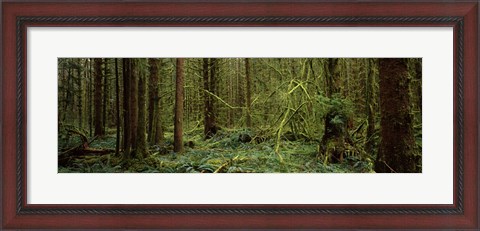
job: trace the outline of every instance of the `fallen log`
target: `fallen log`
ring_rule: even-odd
[[[84,134],[77,130],[71,129],[66,129],[67,132],[78,135],[82,141],[82,143],[74,147],[69,148],[65,149],[60,152],[58,157],[59,165],[66,165],[76,158],[91,154],[92,155],[104,155],[114,153],[116,149],[102,149],[92,148],[88,146],[99,137],[97,136],[93,137],[90,141]]]

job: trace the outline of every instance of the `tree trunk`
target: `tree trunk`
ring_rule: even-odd
[[[232,78],[228,78],[228,94],[229,102],[231,105],[235,105],[234,92],[235,88],[234,85],[234,81],[235,79],[231,77]],[[233,128],[234,126],[234,109],[229,109],[228,112],[228,123],[227,123],[229,128]],[[236,63],[238,59],[234,59],[230,64],[230,68],[233,70],[234,70],[232,67],[233,64],[231,63],[235,62]],[[237,72],[235,71],[234,73],[236,74]],[[232,72],[232,76],[234,76],[233,74]]]
[[[130,68],[130,124],[131,128],[130,133],[130,139],[131,143],[132,153],[136,151],[137,147],[137,139],[138,117],[138,82],[137,59],[131,59]]]
[[[78,61],[79,67],[77,68],[78,82],[77,81],[78,89],[78,105],[77,103],[78,110],[78,114],[79,118],[78,123],[78,127],[81,129],[83,129],[83,106],[83,93],[84,95],[82,83],[83,79],[81,73],[81,67],[80,69],[81,63],[81,59],[78,59]]]
[[[161,114],[160,110],[161,106],[161,102],[159,92],[159,65],[160,59],[155,59],[151,58],[153,59],[149,59],[150,84],[149,91],[148,122],[149,120],[149,137],[150,143],[155,144],[160,143],[163,138],[163,133],[161,119]]]
[[[236,62],[236,92],[235,96],[236,100],[236,104],[238,108],[239,109],[235,109],[237,114],[238,118],[241,118],[243,113],[243,109],[241,107],[245,106],[244,105],[244,99],[245,95],[243,89],[245,85],[244,81],[244,77],[243,79],[240,74],[241,72],[241,63],[240,65],[241,59],[237,59]],[[242,124],[238,124],[241,126],[242,126]],[[265,115],[267,114],[266,112]]]
[[[102,73],[101,68],[102,62],[101,58],[96,58],[94,59],[95,69],[95,78],[94,99],[94,106],[95,114],[94,118],[95,136],[102,136],[104,135],[104,131],[102,119]]]
[[[62,123],[66,121],[65,105],[66,105],[66,100],[65,102],[67,92],[66,90],[65,83],[66,79],[65,68],[65,63],[63,63],[61,69],[60,71],[59,69],[59,74],[61,73],[60,78],[61,76],[61,92],[59,87],[59,97],[61,93],[62,100],[59,99],[58,104],[59,112],[59,117]],[[62,108],[62,110],[59,109]]]
[[[116,105],[116,140],[115,153],[117,157],[119,155],[120,141],[120,108],[119,89],[119,83],[118,64],[118,60],[119,59],[115,58],[115,85]]]
[[[416,172],[416,166],[413,149],[415,144],[413,135],[412,124],[412,118],[410,112],[410,105],[409,82],[407,64],[403,59],[393,59],[385,58],[380,60],[379,68],[380,78],[380,99],[381,121],[381,141],[375,165],[375,171],[384,173],[388,172],[407,173]]]
[[[148,60],[149,68],[149,72],[150,78],[149,85],[150,83],[148,97],[149,97],[148,106],[148,128],[149,136],[150,143],[154,144],[153,143],[155,123],[154,119],[155,111],[155,106],[158,95],[158,59],[150,58]]]
[[[71,68],[68,68],[66,80],[66,94],[64,109],[63,108],[64,114],[65,122],[70,123],[71,118],[70,116],[71,114],[69,111],[68,107],[71,103],[71,81],[72,78],[71,73]]]
[[[131,59],[127,58],[122,59],[123,65],[123,88],[124,86],[123,95],[123,112],[124,118],[123,125],[124,123],[123,130],[123,140],[124,142],[123,147],[124,151],[122,156],[127,160],[131,158],[130,151],[131,153],[131,139],[130,132],[131,134],[130,117],[130,99],[131,65]]]
[[[203,58],[203,72],[204,94],[204,105],[205,109],[204,120],[204,133],[205,139],[209,139],[216,133],[215,116],[213,98],[211,94],[215,94],[215,85],[214,81],[215,77],[214,64],[214,59]]]
[[[108,59],[105,58],[104,61],[104,73],[103,96],[103,110],[102,119],[103,125],[102,125],[104,129],[107,127],[107,117],[108,113],[107,112],[108,108],[107,106],[108,102],[107,99],[109,94],[108,81]]]
[[[347,116],[338,112],[344,111],[340,108],[332,108],[327,113],[324,119],[324,134],[321,141],[319,150],[320,152],[319,154],[323,153],[333,162],[342,162],[345,147],[346,135],[348,134],[347,129],[347,122],[350,118],[344,118]],[[330,98],[334,97],[338,92],[338,87],[336,86],[336,82],[339,78],[337,69],[338,59],[329,59],[325,62],[324,67],[326,86],[326,96]],[[336,123],[332,121],[341,119],[344,123]],[[336,107],[343,106],[341,105]]]
[[[146,87],[147,83],[146,82],[145,71],[139,69],[138,78],[138,120],[136,148],[136,156],[138,159],[142,159],[146,157],[147,153],[147,141],[146,132],[147,127],[146,120],[147,113],[146,112]],[[143,59],[138,61],[145,61]],[[144,65],[138,65],[141,67]]]
[[[331,96],[332,98],[333,94],[338,93],[338,90],[336,84],[335,84],[338,79],[338,73],[337,69],[338,59],[336,58],[331,58],[333,59],[328,59],[325,64],[326,80],[326,96],[330,98]]]
[[[365,146],[365,150],[367,154],[372,155],[374,150],[373,148],[374,144],[373,136],[375,128],[375,124],[373,108],[374,107],[373,102],[373,85],[374,71],[377,65],[375,60],[371,59],[366,59],[365,63],[366,67],[365,73],[366,75],[365,90],[365,99],[366,101],[365,106],[367,118],[367,129]]]
[[[154,111],[155,112],[154,117],[154,123],[155,125],[154,130],[155,130],[154,134],[154,138],[153,140],[155,144],[158,144],[163,141],[164,137],[164,135],[162,123],[162,100],[160,96],[160,88],[159,84],[161,83],[161,79],[159,77],[155,86],[157,89],[155,100]],[[162,63],[160,59],[160,66],[162,66]]]
[[[252,124],[251,119],[251,107],[250,109],[251,103],[251,86],[250,67],[249,60],[247,57],[245,60],[245,64],[246,82],[246,125],[249,128],[251,128]]]
[[[418,82],[416,90],[417,98],[418,101],[417,104],[420,112],[422,112],[422,60],[423,59],[419,58],[415,60],[415,77]]]
[[[214,95],[218,95],[217,86],[218,88],[217,83],[216,77],[217,79],[217,74],[218,60],[215,58],[211,58],[210,61],[210,70],[209,87],[209,91]],[[210,131],[213,135],[216,134],[216,119],[217,109],[215,105],[214,97],[212,96],[210,99],[211,112],[210,116],[211,122],[212,127],[211,127]]]
[[[88,107],[89,113],[88,117],[89,121],[89,132],[90,136],[93,136],[93,103],[91,102],[95,101],[91,99],[93,99],[94,78],[92,74],[92,59],[89,59],[88,71],[89,73],[89,86],[88,93],[89,103]]]
[[[209,91],[209,59],[207,58],[203,58],[203,74],[204,94],[204,133],[205,139],[209,139],[211,137],[209,133],[210,121],[210,116],[211,112],[210,101],[211,96],[209,95],[207,91]]]
[[[183,104],[184,78],[183,74],[184,58],[176,58],[176,80],[175,103],[175,107],[174,130],[174,152],[181,153],[184,151],[183,142]]]

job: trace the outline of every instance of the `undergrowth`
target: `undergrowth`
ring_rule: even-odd
[[[372,172],[373,161],[368,158],[362,158],[355,156],[347,156],[342,163],[332,164],[326,164],[317,158],[318,143],[313,141],[309,142],[301,140],[294,141],[282,140],[280,146],[280,152],[284,161],[280,161],[274,150],[275,144],[275,139],[265,139],[258,143],[253,139],[249,142],[242,141],[239,137],[243,134],[254,135],[248,130],[221,130],[211,139],[203,140],[202,130],[192,132],[184,137],[184,141],[194,143],[193,147],[186,146],[184,154],[173,153],[173,135],[166,132],[164,142],[160,145],[154,145],[149,148],[150,155],[143,160],[133,159],[127,162],[123,161],[121,155],[117,157],[114,153],[100,156],[86,156],[74,159],[66,166],[59,166],[58,173],[135,173],[139,172],[146,173],[353,173]],[[108,135],[94,141],[91,145],[92,147],[115,148],[115,135]]]

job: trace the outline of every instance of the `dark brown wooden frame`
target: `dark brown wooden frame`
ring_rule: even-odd
[[[478,158],[478,24],[478,2],[473,0],[464,2],[391,2],[351,3],[306,2],[298,3],[280,2],[232,3],[211,2],[183,3],[125,3],[111,2],[105,3],[65,2],[48,3],[32,2],[2,2],[2,71],[0,104],[2,125],[1,140],[2,218],[2,229],[45,228],[122,228],[307,228],[397,228],[401,229],[436,228],[479,229]],[[350,26],[446,26],[454,28],[454,148],[454,204],[450,205],[27,205],[26,200],[26,112],[26,77],[25,30],[30,26],[127,26]]]

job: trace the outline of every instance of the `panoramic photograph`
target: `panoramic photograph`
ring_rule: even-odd
[[[422,173],[422,58],[121,58],[58,58],[58,173]]]

